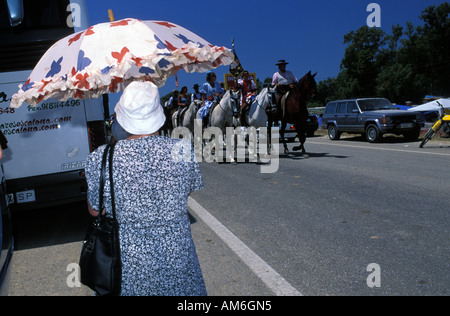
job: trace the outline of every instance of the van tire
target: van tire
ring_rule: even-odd
[[[380,141],[382,137],[382,135],[378,127],[374,124],[369,124],[366,128],[365,136],[367,141],[371,143],[375,143]]]
[[[331,141],[332,140],[339,140],[341,135],[341,132],[338,131],[338,128],[334,125],[329,125],[328,128],[328,135]]]

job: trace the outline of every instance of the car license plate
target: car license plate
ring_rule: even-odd
[[[17,192],[16,195],[16,201],[18,204],[30,202],[34,202],[36,199],[34,190],[28,190],[26,191]]]
[[[413,123],[403,123],[399,125],[399,128],[411,128],[413,127]]]

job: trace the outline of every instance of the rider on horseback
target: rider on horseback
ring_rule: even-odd
[[[280,70],[273,75],[272,86],[276,87],[277,94],[276,97],[276,104],[282,111],[284,117],[284,110],[281,104],[282,97],[289,92],[293,90],[294,86],[298,81],[295,75],[290,71],[286,71],[286,65],[289,63],[284,60],[279,60],[276,64]]]
[[[172,91],[172,95],[168,101],[166,105],[166,106],[170,111],[174,110],[178,108],[178,99],[179,91],[175,89],[175,90]]]
[[[238,81],[238,85],[242,92],[241,106],[240,113],[240,123],[243,127],[248,125],[245,119],[245,113],[249,110],[252,103],[256,95],[257,87],[253,80],[253,77],[249,75],[249,72],[245,69],[242,76]]]
[[[194,89],[194,93],[191,94],[191,103],[195,101],[196,100],[201,100],[201,94],[199,90],[199,86],[198,84],[194,84],[193,89]]]
[[[182,126],[181,118],[184,113],[187,109],[189,105],[187,93],[188,90],[186,86],[183,86],[178,96],[177,104],[178,104],[177,116],[176,123],[177,126]]]
[[[206,79],[207,82],[203,84],[200,90],[202,97],[203,106],[199,111],[199,116],[203,121],[203,126],[209,126],[209,118],[214,108],[219,102],[219,101],[222,96],[224,91],[220,84],[216,80],[216,74],[213,72],[208,72]]]

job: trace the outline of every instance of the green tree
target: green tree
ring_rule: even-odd
[[[423,26],[419,26],[415,29],[409,28],[406,41],[404,40],[401,53],[403,57],[402,62],[411,64],[414,74],[414,79],[417,83],[415,88],[420,90],[423,94],[450,95],[450,54],[450,4],[446,2],[437,7],[431,6],[425,9],[420,17],[424,24]]]
[[[363,96],[375,96],[386,97],[394,102],[401,103],[408,100],[419,102],[427,94],[450,96],[450,4],[446,2],[438,6],[427,7],[420,16],[423,25],[416,27],[408,21],[405,29],[398,25],[392,27],[392,34],[390,35],[377,28],[369,28],[365,26],[344,36],[345,54],[341,64],[341,70],[336,78],[330,78],[318,83],[318,97],[324,105],[329,100]]]
[[[376,79],[377,75],[381,72],[388,56],[387,50],[385,49],[388,39],[385,32],[377,28],[370,28],[367,26],[363,26],[355,32],[353,31],[344,36],[344,44],[348,44],[345,51],[345,55],[341,64],[341,70],[347,71],[345,75],[353,81],[347,88],[346,94],[354,96],[373,96],[375,93]]]

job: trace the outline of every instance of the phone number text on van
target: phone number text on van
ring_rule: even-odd
[[[36,119],[24,121],[24,120],[16,122],[16,121],[4,123],[0,124],[0,128],[5,135],[10,135],[33,132],[46,131],[60,128],[60,123],[70,122],[72,118],[71,116],[67,116],[63,117],[58,117],[53,119]]]

